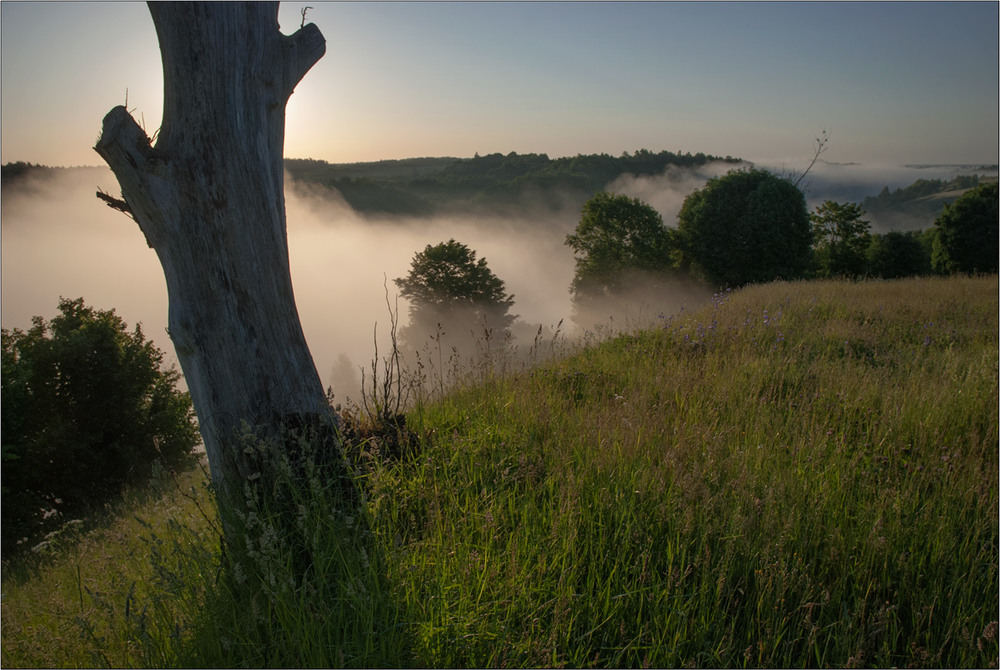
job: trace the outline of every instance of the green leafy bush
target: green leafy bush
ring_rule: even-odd
[[[929,243],[925,242],[926,234],[918,231],[905,232],[891,231],[884,234],[871,235],[871,240],[866,253],[868,272],[871,276],[887,279],[926,275],[931,272]]]
[[[138,324],[130,334],[124,321],[112,310],[100,311],[84,305],[83,298],[59,301],[60,314],[48,322],[36,316],[29,331],[2,330],[2,545],[4,554],[47,529],[58,518],[107,501],[127,484],[147,479],[151,462],[158,460],[177,465],[189,458],[199,439],[190,396],[174,388],[181,375],[174,369],[161,370],[163,353],[145,338]]]
[[[998,184],[994,182],[981,185],[963,195],[951,205],[946,207],[935,223],[938,235],[933,248],[932,263],[935,271],[942,273],[989,273],[998,271],[998,211]]]

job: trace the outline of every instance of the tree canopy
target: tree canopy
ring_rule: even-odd
[[[476,252],[463,244],[452,239],[435,245],[427,245],[423,251],[415,254],[408,275],[394,280],[404,298],[409,299],[411,321],[434,319],[442,320],[474,318],[494,328],[508,328],[515,317],[508,312],[514,301],[507,292],[505,283],[491,271],[485,258],[476,259]]]
[[[570,289],[575,299],[614,295],[634,273],[654,274],[667,272],[672,266],[671,254],[673,247],[671,231],[664,225],[661,215],[649,205],[636,198],[600,192],[584,204],[581,219],[573,234],[567,235],[565,243],[575,251],[576,270]]]
[[[862,218],[866,212],[858,205],[853,203],[838,203],[827,199],[811,215],[816,266],[819,276],[825,277],[838,276],[858,277],[864,274],[866,267],[866,253],[871,240],[870,231],[870,222]]]
[[[866,251],[867,272],[870,276],[888,279],[925,275],[931,273],[929,242],[925,242],[928,234],[915,231],[905,232],[891,231],[884,234],[874,234]]]
[[[945,206],[944,210],[934,223],[938,233],[934,245],[932,264],[935,271],[943,273],[979,273],[998,272],[998,183],[983,184],[965,193],[949,206]]]
[[[802,192],[788,181],[763,170],[751,168],[730,171],[726,175],[709,180],[705,187],[688,195],[678,216],[680,267],[713,285],[734,287],[752,283],[801,277],[808,271],[811,263],[811,232],[809,216]]]

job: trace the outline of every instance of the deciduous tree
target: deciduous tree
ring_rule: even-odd
[[[654,275],[666,273],[672,268],[673,239],[670,230],[664,225],[661,215],[649,205],[636,198],[600,192],[584,204],[581,218],[574,233],[566,236],[566,243],[575,253],[576,269],[570,290],[576,300],[615,295],[626,282],[634,281],[637,274]]]
[[[685,200],[678,216],[680,251],[680,267],[716,286],[735,287],[751,283],[802,277],[811,265],[811,233],[809,216],[802,192],[793,184],[766,171],[752,168],[729,171],[726,175],[709,180],[705,187],[690,194]]]
[[[942,273],[995,273],[998,269],[998,202],[998,184],[993,182],[981,185],[965,193],[943,211],[934,223],[938,233],[934,245],[932,263],[935,271]]]
[[[507,330],[516,317],[508,312],[514,301],[513,296],[507,293],[505,283],[491,271],[484,257],[477,260],[475,251],[453,239],[434,245],[427,245],[424,250],[414,255],[408,275],[394,280],[401,293],[410,303],[411,331],[414,324],[433,329],[436,322],[477,324],[501,330]]]
[[[867,271],[871,276],[889,279],[930,274],[931,269],[929,245],[924,242],[925,233],[914,231],[907,232],[891,231],[884,234],[874,234],[866,251]]]
[[[865,272],[866,260],[866,252],[870,243],[870,222],[862,218],[866,212],[855,203],[838,203],[827,199],[811,215],[816,266],[819,275],[823,277],[840,276],[860,276]]]

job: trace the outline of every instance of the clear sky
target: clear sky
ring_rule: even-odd
[[[327,39],[327,54],[301,81],[288,106],[285,155],[348,162],[423,156],[469,156],[494,152],[547,153],[550,157],[605,152],[615,155],[640,148],[731,155],[766,164],[808,160],[820,129],[830,131],[828,160],[890,165],[917,163],[997,163],[998,148],[998,2],[861,2],[807,3],[454,2],[331,3],[311,1],[282,4],[280,20],[285,33],[298,28],[303,6]],[[52,165],[100,165],[93,147],[105,112],[125,102],[151,134],[159,125],[162,101],[159,53],[152,22],[144,3],[16,2],[0,1],[2,40],[2,162],[19,160]]]

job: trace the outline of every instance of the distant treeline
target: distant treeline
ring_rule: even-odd
[[[350,164],[330,164],[325,161],[308,159],[285,159],[286,169],[295,181],[313,183],[338,190],[354,209],[363,213],[426,215],[451,211],[507,211],[539,207],[554,209],[566,204],[579,206],[620,175],[659,175],[669,167],[696,168],[712,162],[742,163],[738,158],[664,151],[657,153],[642,149],[632,154],[625,152],[619,157],[597,154],[551,159],[545,154],[496,153],[467,159],[449,158],[423,158]]]
[[[496,153],[472,158],[429,157],[340,164],[314,159],[285,159],[286,170],[294,181],[337,190],[352,207],[361,214],[416,216],[461,212],[512,214],[526,211],[576,209],[621,175],[661,175],[669,166],[693,170],[713,162],[742,163],[738,158],[665,151],[657,153],[642,149],[616,157],[604,153],[551,159],[545,154]],[[948,180],[920,179],[907,187],[890,190],[887,185],[882,191],[859,202],[871,221],[883,230],[920,230],[930,225],[943,209],[965,191],[997,178],[972,174]],[[27,175],[51,173],[68,169],[19,161],[2,165],[3,189],[19,184]],[[997,166],[983,166],[982,170],[995,170]]]
[[[945,205],[954,202],[962,193],[979,185],[997,179],[973,175],[959,175],[951,180],[931,179],[920,179],[908,186],[890,191],[887,185],[878,195],[865,197],[859,204],[870,217],[884,228],[897,229],[913,228],[912,222],[920,222],[925,225],[941,213]]]
[[[75,175],[81,170],[99,171],[105,168],[93,166],[67,167],[57,167],[35,164],[28,162],[18,161],[16,162],[9,162],[0,166],[0,184],[4,190],[22,185],[29,176],[38,177],[50,176],[58,174],[65,174],[72,170]]]
[[[46,166],[19,161],[0,166],[0,182],[4,186],[9,186],[33,171],[35,172],[48,171],[52,169]]]

